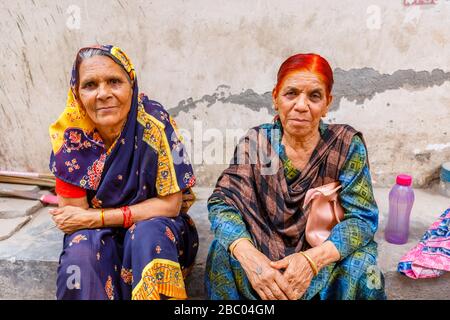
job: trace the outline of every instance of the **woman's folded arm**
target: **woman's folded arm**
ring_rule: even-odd
[[[67,233],[71,233],[80,229],[122,226],[124,222],[124,214],[120,208],[89,208],[89,206],[86,195],[79,197],[72,197],[72,195],[79,196],[67,191],[72,187],[65,185],[65,191],[58,193],[61,189],[57,188],[59,208],[50,210],[54,220],[59,229]],[[139,203],[129,206],[132,214],[132,221],[135,222],[146,220],[156,217],[166,217],[173,218],[179,215],[182,204],[182,191],[164,196],[159,196],[145,200]],[[74,190],[79,187],[73,186]],[[61,193],[67,195],[62,197]]]
[[[234,208],[226,203],[220,198],[213,197],[209,199],[207,204],[209,213],[208,217],[211,224],[211,231],[213,231],[216,238],[222,246],[228,250],[231,244],[238,239],[242,238],[252,239],[245,223],[240,213]]]

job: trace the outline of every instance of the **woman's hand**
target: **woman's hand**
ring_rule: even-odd
[[[58,228],[66,234],[70,234],[78,230],[82,229],[99,227],[96,220],[93,215],[94,213],[82,208],[75,206],[65,206],[58,208],[54,209],[50,209],[49,212],[53,217],[52,218]]]
[[[264,254],[259,251],[248,241],[241,241],[236,246],[234,250],[234,254],[236,258],[241,264],[253,288],[263,300],[287,300],[289,295],[294,295],[287,281],[283,277],[280,271],[275,269],[270,266],[270,261]]]
[[[301,298],[309,287],[314,274],[311,266],[306,258],[301,253],[295,253],[284,258],[276,262],[272,262],[271,266],[280,270],[285,269],[283,276],[292,288],[292,290],[295,294],[287,297],[296,300]],[[319,271],[326,266],[340,260],[340,254],[335,245],[329,240],[316,247],[308,249],[305,253],[310,257],[317,267],[317,271]]]
[[[314,274],[310,265],[307,259],[302,255],[297,253],[287,256],[280,260],[275,262],[271,262],[271,266],[279,270],[284,269],[283,278],[287,281],[289,285],[292,289],[292,294],[288,295],[289,300],[296,300],[300,299],[309,287]]]

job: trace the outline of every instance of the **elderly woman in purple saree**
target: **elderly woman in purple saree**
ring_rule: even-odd
[[[193,263],[198,249],[198,236],[193,222],[187,213],[194,197],[190,188],[196,183],[193,171],[174,121],[161,104],[139,93],[135,70],[129,58],[120,48],[112,46],[95,46],[81,49],[74,64],[66,108],[55,123],[50,126],[52,149],[50,168],[57,179],[56,190],[59,197],[59,208],[50,211],[57,227],[65,233],[57,279],[57,299],[187,299],[184,279]]]

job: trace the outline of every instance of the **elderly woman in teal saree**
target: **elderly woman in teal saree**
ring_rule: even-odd
[[[325,116],[332,101],[331,90],[333,82],[332,70],[326,60],[316,54],[298,54],[287,59],[280,68],[277,85],[273,91],[274,106],[278,113],[273,122],[253,128],[241,140],[237,147],[231,164],[219,178],[216,187],[208,201],[209,218],[215,237],[210,247],[206,265],[205,281],[208,299],[385,299],[384,279],[377,265],[377,245],[374,240],[378,219],[378,209],[373,195],[366,147],[361,133],[347,125],[334,125],[322,123],[321,118]],[[301,209],[307,190],[336,181],[342,185],[339,199],[345,212],[344,219],[333,228],[328,239],[319,246],[311,247],[305,239],[305,230],[307,214]],[[267,155],[272,151],[271,161],[267,161]]]

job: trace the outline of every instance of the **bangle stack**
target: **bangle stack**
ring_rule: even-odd
[[[318,273],[318,269],[316,264],[311,258],[311,257],[304,252],[298,252],[303,256],[304,256],[310,265],[311,268],[315,277]]]
[[[127,229],[133,224],[132,214],[130,209],[128,206],[124,206],[120,208],[123,214],[123,227]]]

